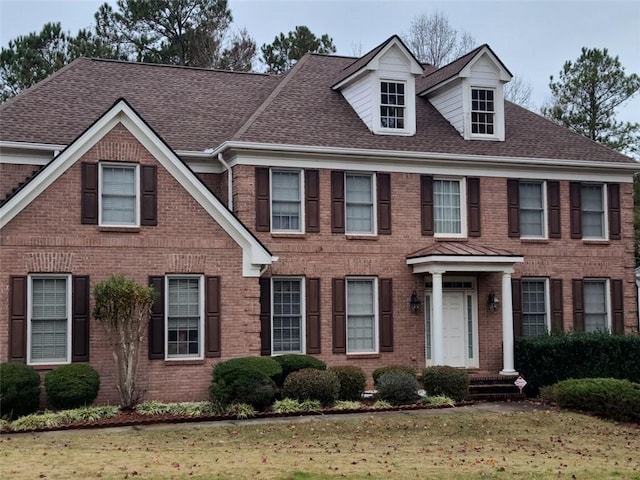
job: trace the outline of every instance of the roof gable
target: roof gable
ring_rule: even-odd
[[[271,264],[275,259],[262,244],[242,223],[198,178],[177,156],[171,149],[149,126],[125,100],[120,99],[106,112],[80,135],[63,151],[35,175],[21,189],[17,191],[0,206],[0,229],[5,226],[107,134],[116,125],[121,124],[149,151],[163,168],[179,182],[182,186],[202,207],[232,238],[243,250],[243,275],[249,277],[259,277],[264,265]]]

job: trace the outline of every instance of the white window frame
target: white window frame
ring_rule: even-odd
[[[28,315],[27,330],[27,365],[61,365],[71,363],[72,333],[71,325],[72,321],[72,277],[68,274],[33,274],[28,275],[27,290]],[[32,284],[34,279],[65,279],[66,281],[67,323],[65,360],[33,360],[31,356],[32,354],[32,329],[33,307],[33,300],[32,295],[33,291]]]
[[[525,184],[541,184],[542,207],[543,211],[542,226],[542,235],[521,235],[521,238],[526,239],[548,239],[548,216],[547,193],[547,182],[538,180],[519,180],[519,196],[520,194],[520,185]],[[519,221],[521,220],[522,204],[519,197],[518,199],[519,205]],[[520,230],[522,230],[521,225],[519,225]]]
[[[470,88],[470,132],[472,137],[484,137],[493,138],[497,136],[497,131],[498,127],[497,124],[498,116],[497,101],[498,93],[496,87],[473,85]],[[473,110],[473,90],[491,91],[493,94],[493,111],[483,110]],[[481,133],[473,132],[473,113],[488,114],[492,114],[492,121],[493,133]]]
[[[580,185],[581,192],[580,193],[580,218],[582,235],[582,239],[587,241],[591,240],[600,241],[609,239],[608,210],[608,196],[607,185],[606,183],[588,182],[581,182]],[[593,237],[595,236],[588,236],[584,234],[584,228],[582,220],[583,206],[584,204],[582,200],[582,186],[600,186],[601,188],[603,211],[603,236]]]
[[[269,170],[270,176],[269,181],[270,193],[269,191],[270,209],[270,228],[272,233],[290,233],[294,234],[299,233],[301,234],[305,232],[305,193],[304,170],[298,169],[276,168],[272,168]],[[275,229],[273,226],[273,205],[274,201],[273,176],[274,173],[282,173],[297,173],[299,178],[299,188],[300,196],[299,200],[300,210],[299,229]]]
[[[165,293],[164,297],[164,336],[165,360],[171,361],[194,360],[199,360],[204,359],[204,319],[205,315],[204,276],[195,274],[173,274],[171,275],[165,275],[164,282]],[[169,299],[170,295],[169,288],[169,279],[193,279],[198,279],[199,297],[199,317],[198,332],[199,332],[198,345],[199,355],[170,355],[168,347],[169,341],[168,329],[169,311]]]
[[[407,106],[407,102],[408,98],[407,91],[408,86],[406,80],[390,79],[380,78],[378,84],[378,100],[377,104],[379,111],[378,121],[380,129],[391,132],[395,131],[399,132],[403,132],[407,130],[407,115],[408,111]],[[404,104],[401,106],[394,104],[386,103],[382,103],[382,83],[399,85],[403,85],[404,93],[402,94],[404,98]],[[382,121],[383,117],[381,111],[382,107],[398,108],[402,108],[403,118],[402,116],[403,123],[403,127],[390,127],[382,125]],[[392,117],[397,119],[399,117]]]
[[[524,289],[522,284],[526,282],[543,282],[544,284],[545,317],[546,333],[549,333],[551,328],[550,301],[550,288],[549,279],[546,277],[521,277],[521,289],[522,317],[523,327],[524,325]]]
[[[583,279],[583,296],[584,308],[583,312],[584,318],[584,331],[587,332],[586,317],[587,314],[586,309],[586,305],[584,291],[585,293],[585,284],[589,282],[604,282],[604,296],[606,319],[605,323],[606,323],[605,327],[607,332],[612,332],[612,326],[611,297],[610,282],[609,278],[588,277]]]
[[[414,76],[407,72],[399,72],[383,71],[372,75],[368,87],[369,92],[370,110],[368,116],[370,119],[367,123],[371,122],[369,127],[372,132],[377,135],[413,136],[416,132],[416,107],[415,80]],[[393,83],[403,83],[405,88],[405,101],[404,110],[405,120],[403,129],[395,128],[382,127],[381,116],[381,86],[382,82]]]
[[[376,174],[372,173],[356,171],[349,171],[344,173],[344,218],[345,234],[351,236],[377,236],[377,183]],[[372,200],[372,223],[371,221],[372,231],[368,232],[360,231],[350,231],[348,228],[348,209],[349,203],[347,199],[347,176],[358,176],[363,177],[368,176],[371,182]]]
[[[379,307],[378,284],[378,278],[370,276],[348,276],[345,280],[345,309],[346,349],[347,355],[364,355],[379,354]],[[371,281],[373,285],[373,321],[374,325],[373,340],[374,346],[373,351],[353,351],[349,350],[349,311],[348,307],[349,303],[348,296],[348,286],[350,281]]]
[[[434,184],[433,193],[433,221],[434,237],[439,238],[467,238],[467,220],[468,212],[466,186],[466,178],[444,177],[434,177],[433,180]],[[442,233],[436,232],[436,206],[435,183],[438,181],[457,181],[460,185],[460,205],[461,227],[461,233]]]
[[[305,278],[296,276],[293,277],[281,276],[271,278],[271,297],[270,301],[271,319],[271,348],[272,356],[276,356],[288,354],[306,354],[306,348],[306,291]],[[275,352],[274,347],[274,302],[275,292],[274,283],[277,281],[299,281],[300,285],[300,351],[283,351]]]
[[[140,189],[140,168],[139,164],[135,163],[105,162],[99,162],[98,195],[98,204],[99,226],[112,227],[134,228],[140,226],[140,219],[141,215],[140,208],[140,200],[141,196]],[[135,223],[107,223],[103,222],[103,167],[134,168],[135,202]]]

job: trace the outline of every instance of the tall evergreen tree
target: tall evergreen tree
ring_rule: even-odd
[[[321,37],[317,37],[305,26],[296,26],[294,31],[290,31],[286,36],[282,33],[275,37],[271,44],[263,44],[261,48],[263,62],[266,66],[269,73],[275,73],[279,74],[288,70],[308,52],[326,54],[335,53],[336,49],[333,43],[333,39],[324,33]]]
[[[553,97],[550,105],[543,107],[542,112],[545,116],[570,129],[591,139],[628,154],[640,153],[640,125],[636,123],[616,121],[616,109],[640,91],[640,77],[634,73],[627,75],[617,56],[612,58],[606,50],[582,48],[581,55],[575,62],[567,61],[559,75],[557,81],[551,76],[549,85]]]

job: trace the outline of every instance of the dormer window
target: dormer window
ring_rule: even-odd
[[[471,88],[472,97],[471,120],[472,134],[485,135],[494,135],[495,112],[494,93],[494,89]]]
[[[402,82],[392,82],[382,81],[380,84],[380,125],[382,128],[401,129],[405,129],[405,84]]]

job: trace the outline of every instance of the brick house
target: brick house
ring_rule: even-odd
[[[161,293],[153,308],[140,376],[145,398],[169,401],[205,399],[213,363],[236,356],[308,352],[332,365],[355,364],[368,371],[388,364],[447,365],[501,374],[514,374],[513,337],[557,330],[606,330],[626,334],[638,330],[633,248],[632,177],[638,166],[633,160],[571,132],[504,99],[504,86],[513,76],[486,44],[439,70],[419,63],[395,35],[359,59],[308,54],[283,77],[80,58],[0,108],[0,339],[0,360],[25,362],[44,372],[68,362],[90,362],[102,375],[101,402],[116,400],[112,359],[99,325],[91,316],[93,286],[116,272],[153,286]]]

